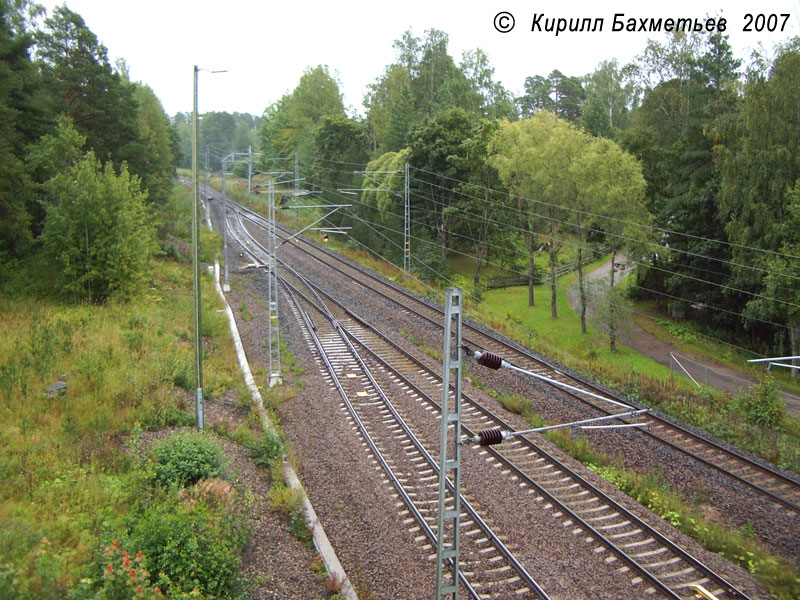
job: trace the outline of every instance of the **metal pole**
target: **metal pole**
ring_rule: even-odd
[[[248,146],[248,195],[252,195],[252,146]]]
[[[410,274],[411,251],[410,248],[410,199],[409,176],[409,164],[405,162],[404,171],[404,270],[407,276]]]
[[[201,329],[199,265],[198,260],[198,215],[199,193],[198,170],[198,76],[199,67],[195,64],[194,69],[193,104],[193,158],[192,162],[193,176],[192,229],[192,251],[194,303],[193,307],[194,327],[194,348],[196,395],[196,420],[198,429],[204,430],[202,363],[200,329]]]
[[[269,380],[268,384],[270,388],[281,384],[280,342],[278,306],[278,283],[277,278],[275,205],[274,198],[274,180],[270,179],[268,185],[268,195],[267,199],[268,207],[268,264],[267,271],[269,324],[268,328],[269,358]]]
[[[459,578],[459,524],[461,508],[460,501],[461,425],[461,382],[462,346],[461,333],[462,327],[461,288],[447,288],[446,293],[444,335],[441,416],[441,435],[439,469],[439,484],[437,530],[436,600],[440,600],[443,596],[449,596],[454,600],[458,600]],[[447,497],[448,490],[446,484],[448,472],[452,472],[452,498]],[[451,373],[455,378],[454,385],[453,406],[451,411],[450,390]],[[449,447],[448,430],[451,425],[454,427],[452,448]],[[444,539],[448,534],[450,538],[449,543]],[[446,533],[446,523],[450,524]],[[445,563],[449,567],[445,572]],[[455,357],[451,356],[454,351]]]
[[[223,219],[222,227],[223,235],[223,246],[224,278],[223,291],[230,291],[229,280],[228,251],[227,228],[228,230],[227,213],[226,176],[226,168],[225,157],[222,160],[222,183]]]
[[[294,154],[294,188],[295,198],[299,193],[299,171],[298,154],[296,151]]]

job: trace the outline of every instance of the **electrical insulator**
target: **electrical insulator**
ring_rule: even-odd
[[[504,437],[502,430],[496,427],[495,429],[487,430],[480,432],[472,439],[481,446],[495,445],[499,444],[503,441]]]
[[[475,352],[475,357],[479,365],[485,366],[489,368],[497,370],[502,366],[503,360],[499,355],[486,351],[482,352]]]

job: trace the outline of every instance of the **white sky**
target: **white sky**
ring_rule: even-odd
[[[770,0],[763,2],[732,0],[674,0],[662,3],[625,0],[606,2],[578,0],[544,1],[493,0],[370,2],[363,1],[245,0],[140,0],[133,2],[114,0],[67,0],[68,7],[82,16],[97,38],[107,47],[112,64],[118,57],[126,60],[133,80],[145,82],[154,90],[169,115],[192,111],[193,67],[229,70],[224,74],[199,74],[199,112],[220,111],[260,114],[270,104],[295,87],[305,68],[325,64],[338,77],[346,106],[363,113],[362,101],[368,84],[374,82],[396,58],[392,43],[410,27],[418,38],[433,27],[449,33],[449,51],[458,64],[463,51],[479,47],[485,51],[495,69],[495,77],[517,96],[521,94],[526,76],[548,74],[555,68],[572,77],[592,72],[599,62],[616,57],[623,65],[643,50],[648,38],[663,38],[663,34],[611,32],[614,13],[625,13],[626,17],[697,18],[720,13],[728,20],[727,34],[737,56],[748,62],[751,49],[762,43],[770,51],[775,43],[800,35],[800,0]],[[565,32],[556,37],[553,33],[530,31],[534,13],[543,13],[546,18],[604,17],[603,33]],[[745,14],[756,11],[791,14],[783,33],[743,32]],[[516,27],[508,34],[499,33],[492,24],[496,13],[509,10],[516,18]],[[49,12],[62,1],[40,0]]]

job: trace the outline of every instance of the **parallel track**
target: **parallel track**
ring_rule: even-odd
[[[478,450],[486,459],[500,467],[509,479],[509,485],[524,486],[545,509],[552,509],[563,525],[571,527],[574,534],[602,544],[601,551],[608,551],[608,566],[629,577],[633,586],[646,581],[646,594],[658,593],[671,598],[694,598],[690,586],[695,583],[710,588],[718,598],[747,598],[745,594],[736,589],[711,569],[673,543],[575,472],[566,467],[527,438],[517,438],[513,443]],[[347,328],[340,328],[352,342],[361,346],[372,358],[363,363],[365,371],[386,370],[392,373],[391,377],[407,388],[417,400],[439,411],[438,403],[433,399],[441,393],[441,379],[421,363],[401,350],[397,345],[351,313],[338,321],[348,320]],[[466,431],[471,434],[488,427],[510,428],[509,424],[466,396],[463,420]],[[336,301],[320,290],[316,290],[316,295],[326,295],[329,305]],[[249,248],[259,244],[251,237]],[[481,569],[469,567],[469,572],[476,573]],[[368,368],[366,362],[374,363],[376,367]],[[375,401],[370,394],[367,402]],[[241,216],[236,221],[242,226]]]
[[[353,324],[335,318],[319,297],[310,298],[301,291],[300,285],[309,286],[298,274],[280,277],[291,301],[292,312],[304,326],[304,336],[317,353],[342,401],[342,409],[346,410],[373,457],[377,460],[409,515],[405,525],[417,536],[416,540],[430,553],[436,542],[436,509],[438,502],[438,464],[395,408],[351,342],[345,329]],[[463,495],[461,500],[460,582],[466,592],[474,599],[505,598],[536,598],[550,600],[548,596],[514,556],[512,552]],[[257,261],[264,248],[251,237],[248,244],[242,244]],[[237,219],[234,236],[237,240],[244,241],[245,232],[241,222]],[[319,312],[320,318],[310,317],[309,310]],[[290,282],[294,279],[300,281],[299,286]]]

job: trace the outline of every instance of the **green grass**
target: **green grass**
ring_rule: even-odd
[[[514,338],[545,354],[577,368],[587,365],[592,372],[635,373],[660,378],[669,377],[669,369],[621,344],[617,344],[618,353],[611,352],[608,341],[604,336],[591,330],[585,335],[581,333],[579,316],[568,303],[567,290],[577,282],[577,274],[573,273],[557,280],[557,319],[551,319],[550,292],[549,284],[534,286],[535,307],[528,307],[528,287],[516,287],[488,290],[483,293],[483,305],[477,309],[480,316],[490,319],[500,318],[514,325],[506,327]],[[586,266],[586,273],[602,264],[602,260]]]
[[[154,261],[145,293],[128,303],[67,305],[46,295],[0,291],[0,481],[0,523],[0,597],[8,590],[12,579],[17,581],[16,597],[47,597],[46,590],[58,597],[81,578],[92,563],[104,535],[149,496],[148,472],[125,442],[139,430],[194,424],[194,395],[191,266],[176,252]],[[207,398],[239,387],[241,379],[219,299],[209,278],[202,278],[204,386]],[[43,390],[59,379],[66,380],[67,393],[49,397]],[[162,240],[173,234],[178,242],[181,235],[169,224],[162,228]],[[179,191],[172,209],[186,208],[185,192]],[[214,239],[209,239],[208,251],[213,253]]]
[[[694,356],[712,367],[720,362],[738,370],[749,372],[753,378],[757,378],[765,372],[763,365],[751,365],[746,362],[758,356],[723,342],[712,339],[708,332],[701,331],[701,327],[691,321],[674,319],[658,311],[653,301],[636,301],[636,310],[639,314],[635,316],[636,323],[650,334],[676,347],[680,352]],[[772,369],[771,374],[782,389],[800,395],[800,381],[791,379],[791,371],[787,369]]]

